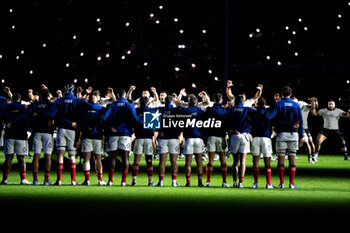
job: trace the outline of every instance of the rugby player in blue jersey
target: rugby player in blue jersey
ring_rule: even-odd
[[[278,188],[284,188],[284,176],[285,169],[284,167],[285,157],[287,154],[289,161],[289,186],[292,190],[298,187],[294,182],[295,175],[296,171],[296,167],[295,160],[297,150],[302,146],[303,142],[303,120],[300,106],[290,98],[292,95],[292,89],[288,86],[282,87],[281,93],[282,99],[274,103],[267,113],[267,119],[274,119],[274,129],[277,133],[276,138],[276,153],[278,157],[278,171],[280,182]]]
[[[106,110],[101,116],[102,122],[107,125],[108,135],[109,135],[108,142],[108,149],[110,156],[111,161],[110,162],[109,180],[107,185],[113,185],[113,176],[115,168],[116,162],[116,155],[121,156],[123,165],[122,172],[122,177],[121,186],[126,186],[126,178],[128,173],[129,163],[129,153],[131,149],[131,136],[135,127],[142,124],[142,120],[137,114],[134,106],[125,99],[126,95],[125,90],[121,89],[117,92],[118,99],[112,103],[108,105]]]

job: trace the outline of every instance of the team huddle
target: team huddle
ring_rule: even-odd
[[[350,117],[350,113],[336,108],[334,100],[329,100],[327,108],[318,110],[318,100],[314,97],[308,98],[307,102],[301,101],[292,96],[292,89],[288,86],[283,87],[280,92],[274,96],[274,104],[267,106],[266,99],[262,96],[263,86],[259,84],[253,98],[247,99],[243,91],[233,95],[233,82],[228,80],[226,88],[226,98],[220,93],[213,93],[210,97],[204,90],[198,94],[199,100],[195,94],[187,94],[184,88],[179,94],[162,92],[158,94],[155,88],[143,91],[141,97],[133,101],[132,94],[136,87],[132,85],[127,93],[123,88],[114,93],[113,88],[108,88],[106,96],[102,98],[100,91],[88,88],[83,96],[83,89],[78,87],[75,95],[75,86],[71,84],[65,85],[63,94],[59,90],[54,98],[46,86],[42,85],[40,95],[29,91],[30,102],[24,103],[18,93],[12,94],[7,87],[5,97],[0,96],[0,121],[4,125],[3,140],[5,159],[3,166],[3,177],[1,183],[6,185],[15,153],[18,160],[21,184],[31,184],[26,178],[26,165],[25,158],[29,152],[28,138],[32,136],[33,163],[33,184],[38,185],[39,158],[44,154],[44,185],[61,185],[65,154],[68,153],[71,184],[76,186],[76,154],[78,149],[84,158],[83,167],[85,179],[82,185],[90,185],[90,159],[94,159],[95,169],[99,185],[112,185],[118,155],[122,159],[122,174],[121,185],[125,187],[130,164],[129,155],[131,150],[135,156],[132,166],[132,185],[136,185],[136,180],[142,155],[146,161],[149,186],[163,186],[167,157],[171,161],[171,172],[172,186],[179,186],[177,180],[178,168],[177,161],[180,154],[185,154],[185,164],[186,186],[191,186],[191,163],[195,158],[198,186],[210,186],[215,155],[219,156],[222,178],[222,187],[230,187],[227,181],[227,170],[226,158],[228,153],[233,155],[232,173],[233,177],[232,187],[242,188],[246,170],[246,158],[248,153],[253,154],[253,172],[254,182],[252,188],[259,188],[259,158],[264,157],[266,188],[284,188],[285,158],[289,160],[289,188],[298,188],[294,182],[296,170],[295,160],[297,152],[304,144],[310,164],[317,162],[322,142],[328,138],[336,138],[344,155],[344,160],[349,160],[345,140],[338,123],[340,117]],[[191,119],[202,120],[214,119],[221,124],[217,127],[199,127],[195,125],[188,127],[162,127],[155,129],[144,128],[144,112],[153,113],[163,119],[175,115],[187,116]],[[315,116],[322,116],[324,121],[323,129],[318,135],[315,144],[308,128],[307,120],[310,112]],[[278,159],[277,168],[280,183],[276,187],[271,184],[271,159],[274,147]],[[50,183],[51,156],[55,146],[57,150],[57,178],[55,183]],[[153,182],[153,160],[155,153],[159,154],[158,177],[158,185]],[[108,155],[108,182],[104,182],[102,158],[105,151]],[[203,154],[206,149],[208,160],[205,168],[206,182],[203,182]]]

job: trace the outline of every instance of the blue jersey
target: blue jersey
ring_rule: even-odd
[[[191,106],[186,108],[180,107],[176,108],[175,110],[177,114],[187,115],[191,115],[191,118],[189,119],[203,120],[202,115],[203,117],[204,112],[197,106]],[[196,125],[193,126],[195,127],[185,127],[184,130],[183,134],[184,138],[202,138],[202,130],[196,127]]]
[[[152,139],[154,134],[153,130],[151,129],[145,129],[144,130],[143,125],[137,125],[135,128],[135,135],[137,139],[146,138]],[[146,112],[155,112],[156,108],[149,108],[148,106],[144,106],[136,109],[136,112],[140,119],[143,119],[143,113]]]
[[[158,138],[161,139],[178,139],[182,131],[180,128],[176,127],[163,128],[162,125],[160,130],[158,130],[159,134]],[[165,116],[170,115],[174,115],[176,110],[176,108],[174,108],[172,104],[168,103],[163,107],[157,108],[154,109],[160,109],[158,110],[162,113],[162,117],[161,122],[163,122],[163,120],[167,117],[163,117],[165,114]]]
[[[72,126],[72,122],[76,122],[79,118],[79,116],[82,111],[86,111],[90,109],[99,110],[100,110],[104,107],[97,105],[93,105],[82,99],[74,96],[73,93],[67,93],[61,98],[56,100],[53,105],[49,112],[49,116],[52,118],[55,117],[55,125],[59,128],[63,128],[75,130]],[[46,113],[45,116],[47,116]]]
[[[267,115],[266,115],[268,119],[273,119],[274,117],[275,122],[275,126],[274,130],[278,133],[283,132],[298,132],[299,136],[299,138],[302,138],[303,134],[303,122],[301,110],[300,106],[295,102],[289,98],[282,98],[282,99],[274,104],[271,109],[268,110]],[[300,125],[297,127],[295,126]]]
[[[124,98],[123,97],[118,99],[112,103],[108,105],[106,110],[101,116],[101,120],[105,126],[106,129],[109,130],[106,135],[113,136],[132,136],[134,127],[137,127],[142,124],[142,120],[136,113],[135,107]]]
[[[82,139],[100,139],[100,141],[103,137],[103,134],[102,129],[99,123],[99,115],[100,111],[98,110],[94,110],[94,108],[96,109],[98,105],[96,104],[92,104],[93,108],[93,109],[88,110],[80,114],[80,117],[78,123],[78,128],[82,134]]]
[[[205,112],[204,117],[206,119],[210,119],[210,118],[221,121],[221,127],[219,128],[211,127],[207,129],[206,130],[205,132],[207,136],[225,137],[226,135],[226,120],[228,112],[226,108],[225,108],[220,104],[216,104],[216,103],[211,107],[207,107]]]
[[[232,106],[228,107],[227,111],[228,111],[227,117],[227,121],[228,129],[232,129],[234,134],[247,133],[249,133],[250,129],[250,124],[248,121],[248,116],[254,112],[254,109],[247,107],[246,107],[242,105],[244,104],[240,103],[238,105],[234,107]]]
[[[251,119],[251,133],[253,137],[264,137],[271,138],[272,132],[272,120],[266,118],[267,109],[265,108],[259,108],[252,114]]]
[[[30,115],[30,119],[33,129],[33,133],[46,133],[53,134],[54,130],[54,125],[53,125],[50,117],[46,116],[43,114],[50,110],[53,105],[51,101],[46,98],[42,99],[39,100],[39,101],[32,104],[30,109],[28,112]]]
[[[7,108],[7,110],[4,115],[4,121],[7,123],[11,123],[13,127],[9,128],[5,128],[5,134],[4,138],[9,139],[27,140],[27,131],[28,127],[27,122],[27,118],[25,117],[27,113],[25,109],[25,105],[23,105],[19,103],[11,103]]]

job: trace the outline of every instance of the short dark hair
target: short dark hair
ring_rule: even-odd
[[[21,94],[17,93],[13,93],[12,98],[12,102],[17,102],[21,101]]]
[[[292,94],[292,89],[288,86],[284,86],[281,91],[281,95],[287,97],[287,96],[291,96]]]
[[[213,95],[213,99],[215,103],[219,103],[222,99],[223,97],[221,93],[214,93]]]
[[[140,101],[139,102],[141,107],[142,107],[146,106],[149,100],[149,98],[145,96],[141,96],[140,99]]]
[[[240,95],[239,95],[235,97],[235,103],[236,107],[239,103],[243,103],[244,99],[244,97]]]
[[[266,105],[266,99],[264,97],[260,97],[257,102],[257,107],[260,108],[264,108]]]
[[[49,97],[50,95],[50,93],[48,89],[42,89],[41,94],[40,92],[40,97],[45,99]]]
[[[117,98],[120,98],[125,96],[126,95],[126,91],[123,89],[119,89],[117,92]]]
[[[189,106],[195,106],[196,105],[198,101],[197,97],[193,94],[189,94],[191,95],[188,95],[188,102]]]
[[[165,103],[170,104],[168,103],[172,103],[174,98],[172,97],[174,96],[168,95],[165,97]]]

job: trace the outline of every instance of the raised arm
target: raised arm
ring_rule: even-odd
[[[256,101],[260,98],[262,94],[263,86],[262,84],[257,84],[259,85],[255,88],[257,88],[257,92],[255,94],[253,98],[255,102]]]
[[[132,100],[132,93],[136,88],[136,86],[130,86],[130,87],[126,95],[126,99],[131,100]]]
[[[311,104],[311,110],[310,110],[312,115],[315,116],[320,116],[319,112],[316,110],[318,107],[318,103],[317,98],[313,97],[314,98],[310,98]]]
[[[226,93],[227,97],[232,101],[234,98],[234,96],[232,92],[231,87],[233,87],[233,82],[230,80],[227,81]]]

